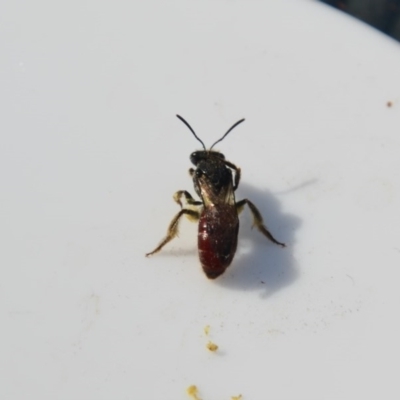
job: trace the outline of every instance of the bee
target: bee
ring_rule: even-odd
[[[203,150],[193,152],[189,157],[196,169],[190,168],[189,173],[193,180],[194,189],[201,200],[195,200],[190,193],[185,190],[179,190],[174,194],[173,199],[182,208],[172,220],[168,228],[166,236],[154,250],[146,254],[147,257],[159,252],[165,245],[178,235],[179,222],[184,215],[193,221],[198,221],[198,249],[199,259],[204,272],[209,279],[214,279],[223,274],[234,258],[237,247],[239,224],[238,216],[246,204],[249,208],[253,217],[253,225],[272,242],[285,248],[285,244],[280,242],[275,239],[264,223],[261,214],[255,205],[248,198],[236,202],[235,193],[240,181],[241,169],[226,159],[223,154],[213,149],[215,145],[223,140],[231,131],[246,119],[242,119],[237,122],[218,140],[207,150],[203,142],[197,135],[185,119],[178,115],[176,116],[187,126],[197,140],[202,144]],[[185,205],[181,202],[184,198]]]

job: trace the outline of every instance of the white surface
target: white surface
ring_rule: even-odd
[[[203,400],[226,399],[241,393],[244,399],[343,399],[396,398],[400,395],[396,366],[399,355],[400,175],[400,45],[366,26],[321,4],[309,1],[131,2],[52,2],[40,1],[3,3],[0,19],[1,60],[0,235],[0,313],[2,322],[0,348],[0,399],[188,399],[185,389],[195,383]],[[244,172],[237,198],[248,197],[259,206],[272,233],[289,246],[284,251],[250,229],[252,221],[247,211],[241,216],[240,242],[236,258],[224,276],[215,281],[207,280],[199,265],[196,252],[196,225],[183,221],[180,237],[150,260],[143,256],[160,241],[178,208],[171,196],[178,188],[194,192],[188,173],[190,152],[200,147],[187,129],[175,116],[176,112],[185,117],[208,146],[240,118],[247,120],[216,147]],[[204,349],[209,339],[220,346],[216,355]],[[209,338],[202,332],[205,325],[211,325]]]

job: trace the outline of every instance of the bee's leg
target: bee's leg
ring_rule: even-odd
[[[239,167],[228,161],[224,160],[224,162],[227,166],[235,171],[234,184],[233,190],[235,191],[237,188],[239,184],[241,176],[241,171]]]
[[[182,190],[180,190],[175,193],[173,197],[175,202],[177,202],[181,207],[182,208],[183,206],[181,201],[181,197],[184,196],[187,204],[191,205],[192,206],[199,206],[203,204],[201,201],[197,201],[191,196],[189,192]]]
[[[280,242],[275,239],[264,224],[261,214],[254,204],[247,199],[244,199],[236,203],[236,207],[239,214],[243,209],[246,204],[247,204],[253,216],[253,226],[256,226],[257,229],[272,242],[285,248],[285,244]]]
[[[195,221],[199,219],[200,215],[198,211],[190,210],[186,209],[182,209],[173,219],[170,224],[168,228],[167,235],[156,248],[152,251],[146,254],[146,257],[150,256],[158,252],[169,242],[178,235],[178,227],[180,218],[185,215],[190,219]]]

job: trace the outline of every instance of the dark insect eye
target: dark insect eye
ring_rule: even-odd
[[[225,158],[224,154],[217,152],[216,151],[215,155],[220,158],[222,159],[226,159]]]
[[[195,165],[197,165],[198,164],[200,159],[199,160],[199,156],[197,152],[193,152],[190,157],[191,162]]]
[[[196,175],[199,179],[203,174],[203,173],[200,169],[196,169]]]

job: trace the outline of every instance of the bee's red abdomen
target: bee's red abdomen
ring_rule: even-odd
[[[214,279],[221,275],[231,263],[236,252],[239,223],[236,207],[231,205],[219,205],[204,208],[199,222],[198,241],[199,258],[203,269],[208,278]]]

